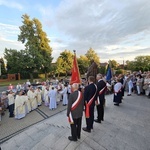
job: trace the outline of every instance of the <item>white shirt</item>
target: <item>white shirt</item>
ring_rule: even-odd
[[[13,94],[8,94],[8,104],[10,105],[14,104],[15,101],[14,96]]]

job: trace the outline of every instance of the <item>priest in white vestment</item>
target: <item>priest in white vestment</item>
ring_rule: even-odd
[[[49,99],[48,95],[49,91],[49,87],[46,87],[45,91],[44,92],[44,100],[45,106],[49,106]]]
[[[37,98],[36,100],[37,97],[35,92],[33,88],[30,88],[27,94],[29,98],[31,106],[31,110],[33,110],[37,108],[38,104],[37,103]]]
[[[48,95],[50,99],[49,108],[51,110],[58,108],[57,107],[56,100],[57,102],[57,90],[53,89],[55,88],[53,86],[52,88],[49,92]]]
[[[63,94],[63,106],[66,106],[68,103],[68,97],[67,92],[68,90],[67,85],[64,85],[64,87],[63,91],[62,91],[59,93]]]
[[[16,96],[15,101],[15,111],[14,109],[15,117],[16,119],[20,119],[26,116],[26,109],[25,105],[26,99],[25,99],[23,95],[22,97],[22,90],[21,92],[20,90],[19,95]]]
[[[38,106],[41,106],[42,102],[42,89],[41,91],[40,87],[38,87],[35,92],[36,93]]]

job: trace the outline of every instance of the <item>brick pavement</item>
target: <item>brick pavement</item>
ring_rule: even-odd
[[[36,123],[46,119],[53,115],[58,113],[66,109],[66,106],[62,106],[62,102],[59,103],[61,104],[59,104],[57,109],[52,111],[53,110],[49,110],[49,108],[45,106],[44,107],[44,103],[42,106],[38,107],[38,109],[33,111],[26,115],[26,117],[21,119],[22,120],[18,120],[14,118],[9,118],[8,110],[6,111],[4,116],[2,116],[2,119],[0,129],[0,143],[7,139],[10,135],[15,134],[15,133],[20,131]]]
[[[81,139],[76,142],[70,142],[67,138],[70,134],[70,128],[66,118],[66,111],[64,111],[30,127],[26,130],[5,142],[1,146],[3,150],[42,150],[75,150],[73,149],[80,150],[139,150],[150,150],[150,114],[150,100],[144,96],[139,96],[132,94],[134,95],[127,97],[126,95],[122,104],[118,107],[113,105],[112,99],[112,95],[107,95],[106,97],[107,101],[105,111],[105,120],[100,124],[94,123],[94,129],[91,133],[87,133],[82,131]],[[85,126],[85,119],[83,119],[83,126]]]

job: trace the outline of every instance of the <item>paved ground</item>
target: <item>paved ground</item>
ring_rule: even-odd
[[[62,106],[62,102],[60,102],[57,109],[53,110],[49,110],[49,108],[43,105],[39,107],[35,110],[26,115],[26,117],[20,120],[15,119],[13,118],[9,118],[9,115],[8,110],[6,111],[4,116],[2,116],[2,119],[0,129],[0,143],[1,143],[6,140],[18,133],[23,131],[24,130],[28,127],[34,124],[42,121],[56,114],[61,112],[66,109],[66,106]]]
[[[105,111],[105,121],[100,124],[94,123],[94,129],[91,133],[87,133],[82,131],[81,139],[76,142],[70,142],[67,138],[70,134],[70,128],[66,118],[66,110],[51,117],[47,119],[28,128],[21,133],[15,136],[9,140],[1,144],[2,150],[75,150],[73,149],[80,150],[150,150],[150,99],[146,98],[145,96],[141,96],[133,95],[130,97],[125,96],[123,103],[120,107],[114,106],[112,100],[112,95],[106,96],[107,101]],[[82,126],[85,126],[85,120],[83,117],[83,122]],[[22,122],[21,120],[17,123]],[[0,133],[2,132],[0,129]]]

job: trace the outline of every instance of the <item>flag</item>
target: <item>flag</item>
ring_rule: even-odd
[[[73,63],[72,72],[70,84],[77,83],[81,83],[79,70],[77,61],[76,56],[76,54],[74,54],[74,58]]]
[[[106,81],[110,81],[112,77],[111,69],[109,65],[110,64],[108,64],[106,76]]]

